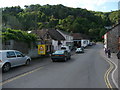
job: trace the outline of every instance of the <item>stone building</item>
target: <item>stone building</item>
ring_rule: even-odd
[[[65,39],[63,35],[56,30],[54,29],[43,29],[41,30],[35,30],[37,31],[34,30],[30,33],[32,33],[36,34],[39,38],[40,39],[41,39],[39,44],[45,44],[46,46],[46,53],[50,53],[60,49],[61,46],[63,41],[65,41]]]
[[[119,51],[117,50],[120,50],[120,24],[119,24],[115,25],[115,26],[111,28],[111,30],[104,35],[104,44],[106,48],[110,48],[111,52],[115,53]]]
[[[17,50],[22,52],[26,54],[27,54],[29,50],[31,47],[28,47],[30,46],[26,43],[21,41],[9,40],[8,41],[2,42],[2,50]]]

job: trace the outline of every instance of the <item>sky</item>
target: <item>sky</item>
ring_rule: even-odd
[[[118,3],[120,0],[0,0],[0,8],[6,7],[17,6],[19,5],[19,7],[20,5],[23,9],[25,5],[37,4],[44,5],[48,4],[53,5],[61,4],[65,6],[76,8],[84,8],[84,9],[86,8],[88,10],[97,11],[108,12],[118,10]]]

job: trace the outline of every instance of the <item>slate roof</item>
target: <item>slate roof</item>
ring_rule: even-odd
[[[53,29],[49,29],[48,32],[50,35],[52,39],[57,40],[65,40],[64,36],[57,31],[58,30]]]
[[[71,35],[73,36],[73,40],[78,40],[85,39],[89,39],[89,37],[87,35],[79,33],[72,33]]]
[[[44,29],[40,30],[36,30],[38,31],[34,30],[30,33],[32,33],[36,34],[40,37],[38,38],[45,38],[43,37],[47,34],[49,34],[52,39],[57,40],[65,40],[64,36],[57,31],[58,30],[52,29]]]
[[[61,30],[57,30],[66,35],[67,35],[71,36],[72,35],[68,32]]]

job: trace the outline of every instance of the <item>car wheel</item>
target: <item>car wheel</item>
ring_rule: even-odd
[[[27,60],[25,64],[26,65],[30,65],[30,60]]]
[[[52,60],[52,62],[55,62],[55,60]]]
[[[71,55],[69,58],[70,61],[71,57]]]
[[[65,57],[64,61],[66,62],[67,61],[67,57]]]
[[[6,72],[10,70],[11,66],[9,63],[7,63],[3,65],[2,70],[4,72]]]

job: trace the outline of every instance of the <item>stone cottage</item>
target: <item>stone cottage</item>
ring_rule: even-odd
[[[63,35],[58,32],[57,30],[53,29],[44,29],[40,30],[35,30],[30,33],[32,33],[36,34],[40,40],[38,44],[45,44],[46,46],[46,52],[49,52],[47,53],[52,52],[56,50],[59,50],[61,45],[62,45],[62,43],[65,39]]]
[[[110,48],[111,52],[116,53],[119,49],[120,51],[120,23],[116,25],[111,28],[109,32],[107,32],[104,36],[104,47],[109,48]]]

